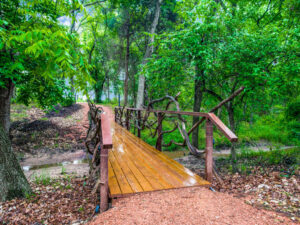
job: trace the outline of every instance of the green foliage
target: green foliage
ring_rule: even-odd
[[[237,159],[240,160],[248,159],[249,160],[253,160],[254,163],[260,163],[264,165],[281,165],[285,166],[292,165],[299,165],[300,161],[299,148],[292,148],[290,149],[281,150],[263,151],[258,151],[248,150],[246,149],[242,150],[240,154],[237,154]]]
[[[264,171],[265,168],[269,168],[271,167],[275,170],[279,171],[281,174],[281,176],[290,176],[295,175],[296,170],[299,170],[300,156],[299,151],[299,147],[294,148],[286,149],[279,150],[262,151],[256,151],[245,148],[237,155],[237,167],[239,171],[244,174],[249,174],[258,169]],[[230,165],[231,160],[230,156],[226,158],[217,158],[217,164],[222,165],[223,169],[225,166],[232,173],[232,165]]]
[[[10,80],[15,84],[20,102],[28,103],[33,100],[37,101],[41,107],[46,108],[51,107],[60,102],[64,105],[70,105],[70,102],[73,97],[64,92],[63,79],[72,78],[74,81],[74,86],[82,90],[86,93],[86,82],[92,82],[88,72],[89,67],[86,56],[80,52],[82,47],[78,35],[69,33],[67,28],[60,24],[58,19],[61,15],[70,16],[71,7],[79,7],[80,4],[75,0],[71,6],[68,1],[51,2],[43,0],[36,0],[28,2],[22,2],[18,0],[5,0],[1,2],[2,16],[0,20],[0,54],[1,60],[0,65],[0,87],[6,87]]]

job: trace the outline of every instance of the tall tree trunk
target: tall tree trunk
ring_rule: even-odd
[[[235,125],[234,112],[234,108],[233,103],[232,101],[228,103],[226,108],[227,108],[229,123],[231,131],[235,133]],[[237,162],[236,153],[236,148],[235,143],[232,143],[231,147],[231,151],[232,163],[233,172],[235,172],[237,171],[236,160]]]
[[[8,79],[6,81],[6,86],[4,87],[0,87],[0,126],[2,126],[8,135],[9,132],[10,124],[10,112],[11,98],[13,93],[14,87],[12,80]]]
[[[5,201],[20,197],[25,197],[26,195],[31,193],[31,188],[14,153],[13,153],[6,129],[5,131],[0,124],[0,182],[0,201]]]
[[[154,50],[153,41],[154,43],[154,36],[159,19],[160,13],[160,6],[162,2],[162,0],[157,0],[156,3],[156,8],[153,21],[151,27],[150,32],[150,36],[148,42],[147,48],[143,59],[143,64],[147,64],[146,63],[148,59],[152,54]],[[145,82],[145,76],[140,74],[139,79],[138,89],[136,107],[141,109],[144,103]]]
[[[96,84],[94,86],[95,98],[95,102],[100,103],[103,101],[101,100],[104,89],[104,85],[107,77],[107,72],[105,72],[105,76],[103,80],[100,80],[98,76],[98,71],[97,69],[93,72],[95,72],[95,76]]]
[[[195,67],[196,73],[195,79],[194,94],[194,102],[193,111],[196,112],[200,112],[201,105],[202,103],[204,87],[204,70],[199,70],[197,66]],[[192,145],[198,148],[198,147],[199,127],[199,126],[193,131],[192,136]],[[195,116],[194,118],[193,116],[193,125],[197,123],[199,121],[199,117]]]
[[[110,89],[109,78],[107,78],[107,90],[108,88],[107,92],[107,96],[109,103],[110,101]]]
[[[130,49],[130,35],[129,31],[130,27],[129,22],[129,18],[127,22],[126,37],[126,48],[125,65],[125,71],[124,88],[124,105],[126,106],[128,103],[128,87],[129,71],[128,67],[129,61]]]
[[[95,92],[95,102],[97,103],[101,103],[102,91],[101,89],[97,88],[97,87],[96,85],[94,90]]]

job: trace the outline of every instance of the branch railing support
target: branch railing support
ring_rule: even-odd
[[[127,131],[128,130],[130,130],[130,125],[129,123],[130,121],[129,122],[130,118],[131,111],[130,110],[126,110],[126,117],[125,122]]]
[[[140,139],[141,135],[141,111],[137,111],[137,115],[138,119],[137,123],[138,127],[138,136]]]
[[[207,117],[206,122],[206,140],[205,159],[205,173],[207,181],[212,182],[213,172],[213,123]]]
[[[156,149],[159,149],[157,150],[162,151],[162,141],[163,139],[162,130],[163,114],[159,112],[158,115],[158,126],[157,130],[158,134],[157,132],[158,137],[156,145]]]

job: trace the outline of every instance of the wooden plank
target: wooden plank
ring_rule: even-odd
[[[155,149],[155,151],[145,151],[149,146],[154,149],[151,145],[141,148],[141,146],[137,146],[137,148],[135,148],[131,149],[137,153],[135,154],[140,154],[150,162],[156,169],[158,171],[164,176],[167,181],[171,183],[175,187],[179,187],[187,185],[192,185],[196,183],[195,179],[191,176],[186,173],[178,173],[177,169],[172,168],[172,164],[164,162],[157,157],[156,156],[159,151]],[[131,134],[126,134],[128,135],[128,139],[134,143],[139,139],[134,136],[132,138]],[[135,150],[138,148],[142,150],[139,151]],[[173,163],[177,163],[175,160]],[[131,139],[134,138],[136,139]]]
[[[115,173],[118,183],[120,187],[122,195],[123,194],[127,194],[134,193],[134,192],[128,182],[126,178],[126,176],[123,172],[115,158],[113,154],[113,151],[110,151],[109,154],[109,159],[111,163],[111,165]]]
[[[145,177],[141,172],[136,166],[129,156],[130,155],[126,152],[125,151],[126,148],[124,148],[123,152],[124,153],[119,156],[123,162],[124,161],[127,165],[128,167],[132,172],[136,178],[143,190],[144,191],[151,191],[155,190]],[[117,141],[116,139],[115,141]]]
[[[114,196],[119,194],[120,195],[122,193],[119,185],[115,174],[110,162],[109,160],[108,165],[109,181],[108,180],[109,185],[109,189],[111,197],[112,196]]]
[[[138,146],[141,148],[145,151],[150,151],[150,155],[151,154],[157,155],[155,156],[159,158],[160,162],[161,161],[168,165],[169,167],[173,169],[185,179],[187,179],[191,178],[190,182],[194,184],[194,180],[192,178],[196,179],[197,182],[204,185],[209,185],[210,183],[203,179],[199,176],[195,174],[176,161],[170,158],[164,154],[160,152],[151,146],[139,139],[134,136],[131,133],[127,135],[130,138],[138,139],[136,141],[142,146]]]
[[[140,155],[141,154],[135,154],[137,153],[131,149],[137,147],[133,145],[128,142],[123,144],[127,147],[124,147],[125,151],[127,154],[131,159],[144,176],[154,188],[155,189],[166,189],[174,187],[170,183],[166,181],[164,177],[162,177],[162,173],[158,172],[154,166],[149,163],[149,161],[146,162],[145,158]]]
[[[128,166],[123,160],[123,154],[121,157],[119,153],[121,153],[116,149],[114,149],[112,152],[115,158],[119,164],[122,170],[125,175],[128,182],[131,187],[131,189],[135,192],[142,192],[143,190],[143,189],[133,173]],[[122,147],[119,144],[118,149]]]
[[[236,142],[238,139],[236,135],[219,119],[214,113],[208,113],[209,117],[209,118],[215,126],[217,126],[220,131],[232,142]]]

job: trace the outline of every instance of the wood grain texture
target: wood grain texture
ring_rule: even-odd
[[[109,172],[109,186],[111,198],[122,197],[136,193],[162,190],[167,189],[188,187],[191,186],[208,186],[211,184],[192,172],[174,160],[168,157],[153,147],[144,142],[116,123],[112,121],[111,125],[112,133],[113,148],[109,152],[109,162],[108,166]]]
[[[214,113],[208,113],[210,121],[227,137],[231,142],[236,142],[238,139],[236,135],[219,119]]]

